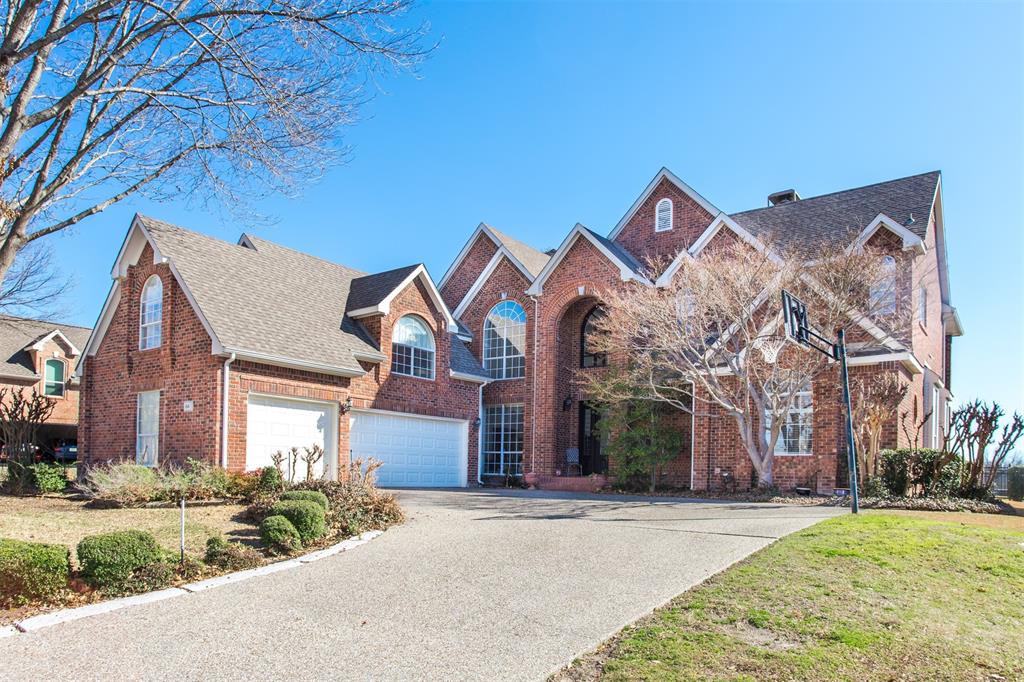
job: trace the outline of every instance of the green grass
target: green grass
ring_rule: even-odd
[[[613,680],[895,680],[1024,680],[1024,531],[984,528],[906,516],[875,513],[835,518],[788,537],[688,593],[635,626],[628,628],[601,650],[562,674],[569,678],[603,677]]]

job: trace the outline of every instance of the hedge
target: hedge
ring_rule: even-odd
[[[290,521],[298,533],[303,545],[316,540],[326,534],[326,521],[324,508],[315,502],[304,500],[283,500],[276,503],[271,509],[271,514],[283,516]]]
[[[286,517],[279,515],[273,515],[265,518],[260,525],[259,529],[261,540],[271,551],[287,553],[301,548],[301,538],[295,527]]]
[[[52,598],[67,586],[70,570],[70,551],[64,546],[5,539],[0,539],[0,606],[20,605],[31,601]]]
[[[136,530],[128,530],[90,536],[80,541],[77,547],[77,554],[82,578],[92,587],[112,593],[131,591],[131,580],[134,572],[148,565],[159,563],[163,555],[155,539],[150,533]]]

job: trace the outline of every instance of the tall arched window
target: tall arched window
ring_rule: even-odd
[[[44,393],[46,396],[61,397],[65,395],[65,382],[66,366],[63,360],[55,359],[47,359],[44,364]]]
[[[515,301],[505,300],[493,307],[487,316],[484,325],[483,351],[484,363],[490,377],[497,379],[523,378],[525,371],[526,314],[522,306]]]
[[[162,331],[162,282],[159,276],[153,274],[146,282],[143,288],[140,301],[140,321],[139,344],[140,351],[159,347],[161,343]]]
[[[871,308],[874,313],[881,315],[893,315],[896,311],[896,289],[897,285],[896,276],[896,261],[894,257],[887,255],[882,257],[880,266],[879,279],[871,291]]]
[[[661,232],[671,230],[673,223],[673,204],[671,200],[667,198],[663,198],[656,203],[656,209],[655,232]]]
[[[420,318],[414,315],[406,315],[397,322],[394,329],[392,341],[392,372],[425,379],[434,379],[435,351],[434,336],[429,326]]]
[[[581,332],[581,367],[607,367],[607,356],[604,352],[596,351],[593,343],[595,336],[600,333],[597,323],[606,314],[601,306],[596,306],[589,311],[584,319]]]

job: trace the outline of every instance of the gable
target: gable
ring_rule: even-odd
[[[662,168],[608,237],[620,244],[641,262],[650,259],[671,259],[682,250],[690,247],[711,221],[720,211],[668,170]],[[660,232],[656,228],[658,203],[666,199],[671,202],[671,228]]]
[[[580,270],[575,273],[577,277],[581,276],[588,277],[592,275],[591,268],[596,267],[606,268],[610,266],[618,272],[618,278],[623,281],[634,280],[649,284],[649,280],[641,273],[642,266],[632,255],[618,244],[598,235],[581,224],[577,223],[567,236],[527,291],[529,295],[542,295],[545,283],[554,273],[564,271],[568,266],[562,263],[570,252],[577,253],[577,243],[584,242],[592,255],[590,264],[578,264]]]
[[[441,280],[439,287],[443,299],[450,308],[457,307],[499,248],[498,244],[482,229],[478,227],[474,235],[456,258]]]
[[[474,303],[481,298],[491,297],[504,293],[508,298],[523,295],[532,282],[512,262],[507,256],[500,252],[495,254],[491,261],[481,274],[453,312],[453,316],[460,320],[467,320],[466,312],[474,307]],[[469,331],[475,337],[478,331],[470,326]]]

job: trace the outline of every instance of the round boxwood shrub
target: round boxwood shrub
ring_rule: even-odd
[[[286,553],[299,549],[301,545],[301,538],[295,527],[284,515],[273,515],[265,518],[260,525],[259,530],[262,542],[272,551]]]
[[[0,539],[0,607],[18,605],[33,601],[54,597],[67,585],[70,569],[70,553],[67,547],[62,546],[5,539]]]
[[[90,536],[80,541],[77,547],[77,555],[82,578],[92,587],[113,593],[127,590],[134,572],[142,567],[159,562],[162,558],[162,553],[155,539],[150,533],[136,530],[128,530]]]
[[[276,503],[271,509],[271,514],[283,516],[289,520],[298,532],[303,544],[317,540],[326,533],[326,518],[324,508],[315,502],[304,500],[283,500]]]
[[[281,494],[279,500],[303,500],[313,502],[321,506],[326,513],[329,507],[328,497],[323,493],[313,490],[291,490]]]

